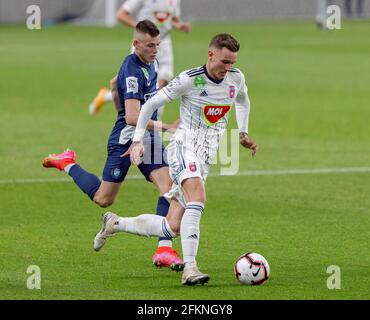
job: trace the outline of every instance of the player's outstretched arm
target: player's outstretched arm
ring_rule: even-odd
[[[239,138],[240,144],[244,147],[252,150],[252,156],[255,156],[258,148],[257,144],[251,139],[249,138],[248,133],[249,116],[250,108],[250,103],[247,86],[245,84],[245,79],[243,74],[241,72],[241,84],[240,89],[235,101],[236,117],[237,122],[239,130]]]
[[[121,7],[117,12],[116,16],[117,20],[123,24],[133,28],[136,26],[137,22],[130,14],[129,12]]]
[[[150,119],[153,113],[160,107],[164,105],[170,101],[170,98],[164,93],[163,89],[160,90],[142,106],[136,124],[136,128],[133,139],[134,142],[141,142],[144,136],[146,130],[151,128],[147,125],[151,123],[153,127],[152,131],[155,127],[155,123]]]
[[[133,126],[137,126],[138,121],[140,113],[140,101],[136,99],[127,99],[125,102],[125,120],[127,124]],[[176,121],[172,123],[167,124],[160,121],[149,120],[147,124],[146,129],[155,131],[164,132],[168,131],[173,133],[176,129],[178,125],[178,121]],[[149,117],[151,117],[151,113]],[[153,112],[154,113],[155,109]]]
[[[165,104],[170,101],[169,97],[164,93],[162,89],[154,96],[145,103],[142,107],[140,112],[140,102],[134,99],[130,99],[125,101],[126,113],[126,121],[128,124],[135,125],[136,127],[132,143],[129,149],[123,154],[120,156],[122,157],[130,155],[131,162],[135,165],[139,165],[141,162],[141,157],[144,152],[144,148],[142,142],[146,129],[150,129],[150,123],[154,128],[157,126],[155,122],[150,119],[153,113],[161,106]],[[139,102],[138,106],[135,101]]]
[[[172,18],[172,27],[176,30],[181,31],[187,33],[189,33],[191,30],[191,23],[182,21],[180,18],[176,17]]]

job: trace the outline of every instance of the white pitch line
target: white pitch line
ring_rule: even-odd
[[[0,180],[0,184],[25,184],[44,183],[67,182],[73,182],[72,178],[68,177],[64,177],[66,178],[50,178],[30,179],[14,179]],[[144,177],[140,175],[130,175],[132,176],[127,176],[126,179],[134,180],[135,179],[144,179]]]
[[[353,173],[370,172],[370,167],[353,167],[351,168],[324,168],[302,169],[298,169],[266,170],[246,171],[238,173],[237,176],[250,176],[271,175],[289,175],[312,174],[319,174],[342,173]]]
[[[301,169],[291,169],[269,170],[242,171],[234,175],[222,175],[214,173],[209,175],[211,177],[222,177],[245,176],[261,176],[284,175],[290,175],[313,174],[319,174],[342,173],[363,173],[370,172],[370,167],[350,167],[346,168],[323,168]],[[44,183],[67,182],[71,182],[72,178],[66,177],[64,178],[52,178],[30,179],[14,179],[0,180],[0,184],[27,184]],[[145,178],[140,175],[130,175],[125,178],[130,180],[143,179]]]

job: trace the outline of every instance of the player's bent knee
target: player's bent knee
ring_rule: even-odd
[[[206,195],[204,194],[199,193],[199,194],[190,195],[189,197],[189,201],[187,202],[200,202],[204,204],[206,203]]]
[[[94,198],[94,202],[98,204],[100,207],[105,208],[109,207],[110,206],[114,203],[114,200],[113,199],[105,198]]]
[[[201,178],[191,178],[184,180],[182,183],[182,187],[184,192],[185,198],[187,202],[201,202],[204,204],[206,201],[206,194],[204,186],[204,182],[199,179]]]
[[[180,235],[180,230],[181,220],[175,219],[171,219],[166,218],[169,226],[171,229],[171,231],[175,234],[175,238],[176,237]]]
[[[190,196],[190,201],[193,202],[200,202],[204,204],[205,204],[206,200],[206,194],[202,191],[204,190],[199,190],[199,192],[195,193]]]
[[[171,230],[172,230],[176,237],[180,235],[180,224],[173,226],[171,226]]]
[[[151,180],[156,186],[159,191],[161,196],[162,196],[170,190],[172,186],[172,181],[169,175],[168,169],[167,167],[163,167],[153,171],[150,175]]]
[[[99,202],[95,202],[102,208],[106,208],[112,205],[113,203],[113,201],[101,201]]]

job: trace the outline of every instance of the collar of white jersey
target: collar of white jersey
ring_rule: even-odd
[[[220,84],[224,79],[224,78],[220,80],[217,80],[211,77],[208,72],[206,66],[207,65],[203,65],[203,69],[208,79],[213,82],[217,84]]]

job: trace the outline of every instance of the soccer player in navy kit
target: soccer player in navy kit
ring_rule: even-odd
[[[68,150],[60,154],[47,157],[43,159],[43,166],[48,168],[53,167],[68,173],[81,190],[85,193],[96,203],[102,207],[109,207],[114,201],[131,164],[129,157],[121,157],[131,145],[136,123],[139,115],[141,106],[157,92],[158,88],[157,73],[158,68],[156,57],[160,41],[159,30],[149,19],[137,23],[134,34],[134,43],[135,51],[124,59],[118,74],[117,92],[119,103],[117,107],[118,116],[109,138],[107,147],[108,155],[103,172],[102,181],[96,176],[82,169],[76,162],[76,155],[74,151]],[[144,140],[148,151],[139,169],[146,179],[155,184],[160,194],[157,206],[157,214],[164,216],[168,214],[169,202],[162,196],[170,190],[172,182],[169,175],[168,166],[165,159],[164,148],[159,133],[153,130],[171,131],[175,129],[176,124],[165,124],[157,120],[157,116],[155,112],[150,121]],[[172,249],[172,238],[160,238],[158,250],[153,257],[153,263],[158,266],[166,266],[177,271],[182,270],[183,264],[176,251]]]

